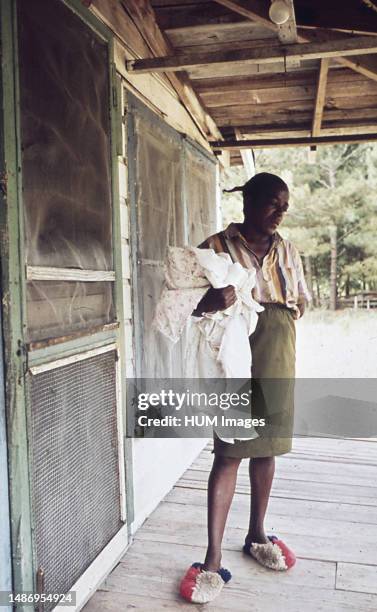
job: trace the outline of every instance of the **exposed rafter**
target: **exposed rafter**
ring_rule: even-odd
[[[210,143],[214,151],[229,150],[237,150],[253,148],[254,149],[274,147],[292,147],[303,146],[305,147],[317,145],[330,145],[342,143],[360,143],[364,142],[377,141],[377,133],[371,134],[362,134],[338,136],[326,136],[303,138],[286,138],[279,139],[275,138],[265,139],[246,139],[241,142],[237,140],[231,140]]]
[[[278,25],[278,37],[281,43],[286,44],[292,44],[298,42],[298,36],[296,24],[295,13],[294,5],[293,0],[285,0],[289,8],[289,17],[287,21],[282,25]],[[289,60],[286,64],[287,69],[295,68],[299,67],[299,61]]]
[[[241,147],[240,152],[243,164],[247,179],[250,179],[255,173],[255,165],[253,153],[251,148],[247,149]],[[240,130],[236,129],[235,132],[236,138],[239,142],[243,140],[243,136]]]
[[[377,81],[377,58],[375,54],[367,55],[361,55],[357,54],[350,57],[343,57],[335,58],[338,63],[368,78]],[[313,42],[320,40],[323,41],[332,41],[344,39],[345,34],[341,32],[330,31],[326,30],[317,29],[315,30],[305,30],[305,35],[304,33],[305,40]],[[349,39],[354,38],[354,35],[348,34]],[[299,35],[299,40],[302,40],[303,36]]]
[[[215,142],[214,153],[241,163],[251,157],[251,148],[274,146],[315,146],[340,142],[377,141],[377,17],[358,0],[342,4],[342,0],[285,0],[294,3],[298,42],[280,42],[281,29],[268,18],[270,0],[187,0],[92,0],[91,9],[113,31],[116,38],[114,55],[115,63],[128,88],[144,100],[153,110],[166,118],[169,124],[206,146]],[[357,16],[357,28],[364,28],[368,36],[360,37],[353,28],[352,15]],[[304,58],[301,65],[291,70],[286,70],[292,57]],[[187,59],[196,61],[199,57],[201,62],[186,74]],[[146,76],[139,75],[139,67],[146,69]],[[208,127],[211,120],[216,123],[213,131]],[[360,40],[367,46],[360,51]],[[177,61],[177,66],[164,64]],[[328,70],[327,85],[325,75]]]
[[[312,129],[312,136],[314,137],[319,136],[321,127],[324,105],[325,101],[327,80],[329,64],[329,60],[326,58],[321,60],[318,78],[316,94],[315,105],[313,116]]]
[[[240,65],[245,64],[265,64],[288,59],[299,60],[305,60],[327,58],[332,58],[377,53],[377,36],[359,36],[311,43],[295,44],[270,48],[240,49],[232,51],[207,52],[188,54],[170,55],[163,57],[150,58],[127,61],[127,67],[129,71],[140,73],[147,72],[173,72],[207,65],[226,64]]]
[[[277,128],[272,126],[259,130],[247,126],[243,126],[243,138],[246,140],[253,140],[253,142],[257,140],[267,140],[275,138],[280,140],[298,138],[305,138],[307,139],[311,137],[311,129],[292,129]],[[365,124],[361,125],[339,125],[339,122],[336,127],[322,127],[321,132],[321,137],[346,136],[351,136],[360,134],[361,131],[363,135],[376,134],[376,123],[369,125]]]
[[[278,33],[278,26],[269,19],[268,13],[269,3],[262,0],[254,0],[251,8],[249,2],[247,7],[233,0],[216,0],[214,1],[245,17],[253,21],[255,21]]]
[[[288,20],[283,24],[278,26],[278,36],[280,41],[284,44],[294,43],[298,42],[298,39],[296,23],[294,5],[293,0],[286,0],[287,5],[289,6],[290,12]]]

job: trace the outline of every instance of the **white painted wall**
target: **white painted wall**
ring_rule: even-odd
[[[137,439],[133,441],[133,472],[135,520],[132,526],[132,534],[136,531],[164,497],[171,489],[184,472],[191,464],[209,440],[203,438],[195,439],[188,438],[186,439]]]
[[[134,511],[134,521],[130,527],[133,534],[138,529],[195,459],[207,443],[208,439],[146,439],[132,439],[132,468]],[[134,377],[134,363],[135,349],[133,345],[131,285],[129,210],[127,167],[127,148],[126,131],[123,135],[124,155],[118,158],[119,163],[122,252],[124,302],[125,306],[124,318],[125,350],[126,354],[124,368],[126,377],[130,378]],[[149,97],[155,102],[157,94],[162,95],[167,102],[166,107],[168,114],[167,121],[174,127],[180,126],[180,130],[190,135],[203,145],[207,144],[195,134],[196,127],[187,118],[185,109],[157,82],[152,82],[154,90],[149,92]],[[118,71],[124,76],[124,50],[120,45],[116,45],[116,62]],[[215,203],[219,228],[221,223],[221,194],[219,188],[219,174],[217,174],[218,188]],[[125,102],[123,98],[122,103],[123,109]]]
[[[136,531],[190,465],[195,459],[207,442],[205,438],[195,439],[189,438],[185,439],[136,439],[132,441],[132,461],[134,508],[134,521],[131,527],[132,534]],[[132,326],[130,248],[128,199],[127,195],[127,170],[126,159],[119,158],[119,164],[122,248],[123,284],[125,311],[124,330],[126,359],[124,368],[126,377],[130,378],[134,377],[134,352]]]
[[[197,439],[192,438],[180,439],[142,439],[133,439],[132,453],[133,473],[134,521],[130,529],[133,535],[172,488],[185,471],[190,466],[207,443],[208,439],[201,438]],[[220,181],[219,166],[216,167],[217,186],[215,207],[216,205],[216,226],[219,231],[222,226]],[[128,375],[132,377],[132,364],[130,363],[128,369]],[[131,336],[128,341],[128,346],[130,350]]]

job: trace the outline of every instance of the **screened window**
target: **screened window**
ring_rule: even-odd
[[[61,335],[95,325],[110,322],[114,317],[112,290],[113,277],[111,187],[108,47],[104,41],[59,0],[18,0],[22,179],[27,271],[27,315],[29,340]],[[83,272],[73,281],[68,272],[73,269]]]
[[[185,340],[174,346],[169,345],[160,334],[156,334],[151,327],[154,311],[162,289],[164,277],[164,260],[168,246],[183,246],[189,244],[196,246],[216,230],[216,166],[214,161],[196,147],[189,144],[181,135],[166,124],[130,95],[129,112],[129,171],[129,186],[131,198],[133,225],[131,234],[135,259],[133,282],[138,315],[135,325],[136,329],[136,347],[140,376],[145,378],[184,377]]]

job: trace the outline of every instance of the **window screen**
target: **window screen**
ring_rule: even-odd
[[[173,347],[171,351],[167,349],[164,339],[155,333],[151,328],[155,305],[161,291],[164,275],[163,266],[167,245],[183,245],[184,239],[182,188],[182,149],[178,140],[152,119],[135,111],[134,131],[136,152],[135,165],[135,192],[137,216],[136,221],[138,233],[138,276],[137,281],[140,302],[141,328],[139,338],[138,349],[141,353],[142,376],[152,378],[172,374],[180,368],[181,360],[180,346]]]
[[[33,478],[32,495],[36,566],[43,569],[45,574],[45,592],[65,594],[121,527],[116,392],[116,351],[110,351],[80,361],[28,376],[29,399],[31,415],[32,452],[31,471]],[[45,605],[45,612],[54,606]]]
[[[98,37],[84,22],[59,0],[18,0],[18,12],[23,209],[25,221],[26,257],[28,266],[67,268],[107,271],[112,269],[112,230],[110,152],[109,79],[107,43]],[[56,292],[56,281],[49,287],[48,282],[29,287],[27,292],[29,333],[30,337],[64,334],[75,329],[81,320],[81,327],[89,326],[98,321],[107,322],[114,316],[109,303],[109,286],[88,287],[84,281]],[[80,313],[86,312],[84,317],[56,317],[52,326],[50,317],[37,319],[38,312],[59,310],[63,293],[68,297],[67,308],[74,301],[71,294],[80,295]],[[97,296],[97,301],[93,309],[94,289]]]
[[[190,244],[196,246],[216,231],[216,176],[214,164],[207,156],[199,153],[197,149],[187,144],[185,154],[185,194],[187,205],[188,229],[188,239]]]
[[[65,330],[73,332],[92,326],[100,326],[111,321],[113,316],[112,282],[94,282],[52,281],[28,281],[27,286],[27,299],[28,307],[27,311],[29,336],[34,340],[41,340],[46,337],[57,337]]]
[[[173,346],[150,328],[156,305],[162,290],[164,278],[164,262],[167,246],[183,246],[189,244],[195,246],[216,230],[216,164],[157,117],[130,96],[129,116],[130,124],[130,160],[129,185],[133,209],[134,227],[132,234],[134,241],[133,248],[137,251],[134,284],[136,288],[140,319],[136,323],[137,346],[140,376],[147,378],[184,377],[184,341]]]

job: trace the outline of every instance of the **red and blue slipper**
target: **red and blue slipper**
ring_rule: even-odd
[[[282,540],[275,536],[268,536],[269,542],[267,543],[251,543],[251,545],[243,545],[243,552],[251,556],[263,566],[267,568],[279,571],[285,571],[293,567],[296,561],[295,555],[286,545]]]
[[[188,569],[181,581],[179,590],[182,597],[188,601],[194,603],[207,603],[213,601],[220,593],[225,584],[231,580],[231,574],[226,568],[221,568],[217,571],[211,571],[203,570],[203,563],[195,562]]]

